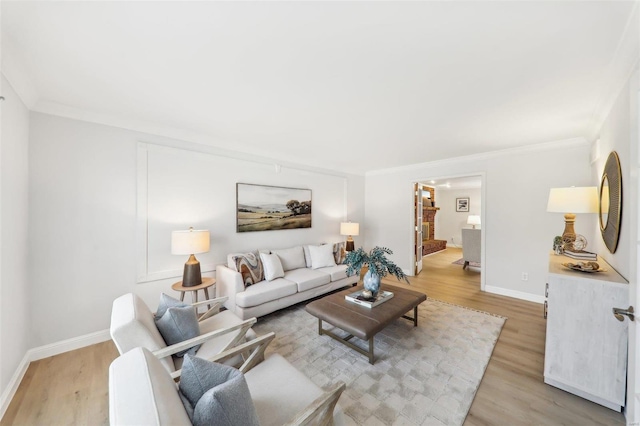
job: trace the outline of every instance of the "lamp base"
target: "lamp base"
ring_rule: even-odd
[[[354,251],[354,241],[350,235],[346,241],[346,244],[345,251],[349,252]]]
[[[562,235],[562,239],[564,247],[564,249],[572,250],[574,248],[573,245],[576,239],[576,235],[574,227],[576,215],[571,213],[564,214],[565,222],[565,228]]]
[[[183,287],[191,287],[196,286],[202,284],[202,280],[201,273],[200,263],[192,253],[186,263],[185,262],[184,268],[182,284]]]

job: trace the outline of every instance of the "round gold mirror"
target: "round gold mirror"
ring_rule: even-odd
[[[600,188],[599,216],[600,222],[600,227],[601,231],[605,229],[608,221],[609,205],[609,181],[606,173],[603,173]]]
[[[599,212],[601,233],[605,244],[611,253],[615,253],[619,239],[622,208],[622,180],[620,162],[617,154],[614,150],[609,156],[606,162],[601,181],[600,190],[600,203]]]

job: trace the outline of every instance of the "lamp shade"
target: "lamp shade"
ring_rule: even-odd
[[[469,215],[467,220],[467,224],[472,225],[480,225],[481,223],[481,219],[479,215]]]
[[[567,213],[598,213],[598,192],[596,187],[570,187],[566,188],[550,188],[547,210],[548,212]]]
[[[189,229],[191,230],[179,231],[172,231],[171,252],[175,255],[187,255],[192,254],[205,253],[210,250],[210,234],[208,230],[197,230]]]
[[[351,236],[355,236],[359,235],[359,225],[358,223],[350,222],[343,222],[340,226],[340,234],[343,235]]]

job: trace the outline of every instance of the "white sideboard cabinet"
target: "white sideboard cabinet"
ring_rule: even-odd
[[[567,257],[550,254],[546,307],[547,317],[544,379],[546,383],[620,412],[625,403],[627,356],[627,337],[628,317],[622,323],[613,316],[612,307],[625,308],[629,307],[628,282],[599,257],[597,262],[606,272],[588,273],[570,270],[561,264],[578,261]]]

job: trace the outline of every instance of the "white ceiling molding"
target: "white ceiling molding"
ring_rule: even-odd
[[[280,169],[285,168],[317,174],[341,177],[358,174],[307,165],[297,162],[284,161],[280,158],[268,157],[226,148],[233,145],[233,142],[218,140],[205,134],[143,121],[107,115],[46,101],[39,101],[31,111],[55,116],[128,130],[141,133],[139,140],[152,145],[163,146],[224,157],[249,161],[261,164],[277,165]],[[149,138],[155,136],[160,139]],[[278,173],[277,169],[273,172]]]
[[[584,146],[588,145],[588,141],[582,137],[574,138],[512,148],[465,156],[456,157],[428,162],[398,167],[376,170],[365,173],[365,176],[392,174],[409,171],[461,163],[482,161],[507,155],[511,155],[519,153],[549,151],[579,146]]]
[[[640,58],[640,39],[638,35],[640,31],[640,10],[636,1],[632,12],[629,17],[623,34],[615,51],[611,62],[607,69],[604,78],[600,98],[596,104],[591,121],[591,127],[587,136],[588,140],[595,140],[606,118],[614,104],[633,72],[637,69]]]
[[[34,106],[39,98],[37,89],[29,77],[29,75],[26,71],[7,38],[3,33],[2,39],[1,52],[1,65],[2,73],[18,95],[27,108],[31,110]]]

